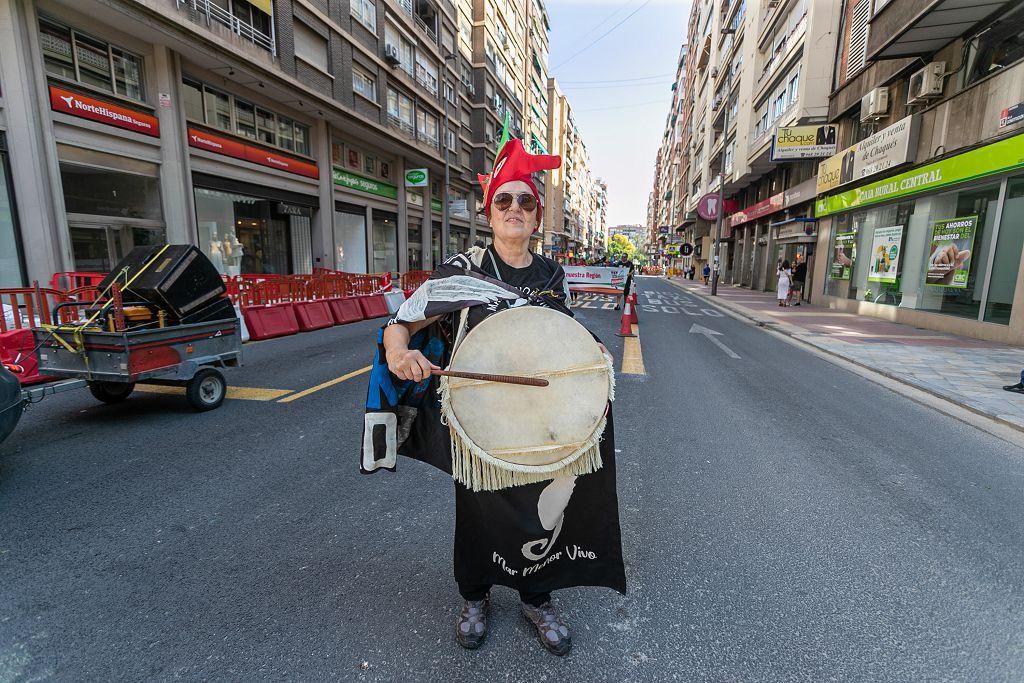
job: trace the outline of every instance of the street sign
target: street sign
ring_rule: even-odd
[[[699,201],[697,207],[697,213],[702,219],[710,221],[717,220],[719,208],[719,197],[717,193],[707,193]]]
[[[682,244],[680,248],[680,254],[685,257],[691,256],[693,254],[694,248],[692,244],[687,242]]]
[[[424,187],[428,185],[428,170],[424,168],[422,169],[410,169],[405,172],[405,187]]]

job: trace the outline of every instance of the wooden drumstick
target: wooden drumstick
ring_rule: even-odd
[[[433,375],[494,382],[531,386],[545,387],[549,385],[549,381],[546,379],[521,376],[478,373],[454,371],[436,370],[432,370]]]

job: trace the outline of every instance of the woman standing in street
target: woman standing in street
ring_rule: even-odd
[[[779,267],[778,272],[777,297],[779,306],[784,308],[787,304],[792,286],[792,273],[788,260],[783,260]]]
[[[571,317],[564,269],[552,259],[530,252],[530,238],[537,230],[543,212],[532,173],[560,166],[558,156],[528,154],[519,139],[511,139],[501,148],[491,176],[482,178],[486,211],[494,237],[492,245],[452,256],[405,302],[381,334],[368,394],[362,470],[392,469],[396,453],[422,460],[453,473],[450,432],[441,422],[435,373],[450,360],[452,341],[458,339],[459,313],[468,308],[464,319],[470,330],[492,315],[515,305],[548,307]],[[609,403],[606,426],[600,446],[601,467],[589,474],[556,476],[551,480],[496,490],[474,491],[456,480],[454,574],[462,600],[454,639],[468,650],[481,646],[487,636],[492,587],[499,584],[519,591],[520,608],[543,646],[554,655],[566,655],[573,646],[568,625],[551,601],[551,591],[577,586],[605,586],[625,593],[615,480],[613,421]],[[416,407],[399,404],[402,396],[426,392]],[[521,416],[512,413],[495,415],[495,421],[514,422]]]

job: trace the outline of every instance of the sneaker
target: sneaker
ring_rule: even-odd
[[[465,600],[457,623],[456,636],[458,644],[467,649],[476,649],[482,645],[487,635],[487,616],[489,605],[489,595],[483,599],[477,601]]]
[[[549,601],[538,607],[522,603],[522,612],[535,628],[540,641],[548,651],[558,656],[564,656],[570,652],[572,645],[571,637],[567,625],[563,622],[555,609]]]

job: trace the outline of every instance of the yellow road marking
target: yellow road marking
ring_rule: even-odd
[[[304,397],[316,392],[330,387],[369,371],[372,366],[367,366],[362,368],[302,391],[293,394],[279,400],[278,402],[290,402]]]
[[[225,398],[230,399],[262,401],[271,401],[290,394],[293,390],[228,386]],[[136,391],[147,393],[167,394],[178,395],[184,394],[186,388],[182,387],[159,385],[148,385],[140,384],[136,386]]]
[[[621,374],[645,375],[646,373],[642,355],[638,326],[634,324],[631,328],[636,337],[628,337],[624,339],[624,348],[622,365],[621,370]]]

